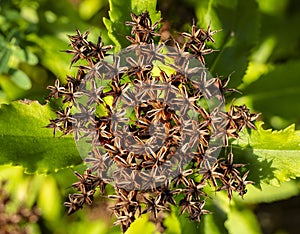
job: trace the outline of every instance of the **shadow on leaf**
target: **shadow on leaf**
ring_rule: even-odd
[[[272,180],[276,179],[274,172],[277,168],[273,167],[272,168],[273,160],[264,159],[253,153],[253,149],[250,146],[243,148],[238,148],[234,147],[233,150],[235,157],[235,163],[246,163],[246,168],[251,171],[249,173],[248,179],[254,182],[254,186],[255,186],[260,189],[261,189],[261,182],[268,182]]]

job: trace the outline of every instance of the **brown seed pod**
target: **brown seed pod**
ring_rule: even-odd
[[[247,180],[248,173],[242,174],[243,168],[247,165],[235,163],[232,150],[224,159],[218,155],[227,149],[231,138],[238,138],[240,132],[245,128],[255,129],[254,121],[259,117],[244,106],[231,106],[227,112],[224,107],[225,101],[224,93],[229,93],[236,90],[227,87],[230,77],[222,80],[209,74],[208,69],[204,67],[206,55],[216,51],[206,46],[207,42],[215,42],[213,37],[218,30],[212,31],[209,24],[206,30],[199,28],[193,23],[191,33],[181,33],[185,40],[183,44],[175,41],[172,48],[163,43],[156,45],[154,40],[159,39],[158,26],[161,20],[152,24],[148,11],[138,15],[131,13],[132,21],[124,23],[131,28],[131,35],[126,38],[133,44],[114,56],[106,58],[112,46],[103,44],[101,36],[96,43],[88,41],[88,32],[82,34],[77,30],[76,36],[69,36],[72,49],[66,52],[73,54],[71,65],[85,59],[84,65],[79,65],[76,77],[68,77],[68,84],[62,87],[57,80],[54,86],[49,86],[51,97],[62,99],[66,107],[57,113],[57,118],[50,121],[48,128],[53,128],[54,134],[61,130],[65,135],[74,131],[75,141],[88,144],[89,152],[85,152],[84,159],[89,167],[83,175],[74,172],[79,181],[72,185],[78,192],[69,196],[69,201],[65,202],[69,214],[81,209],[85,203],[91,205],[97,188],[104,194],[107,183],[113,183],[115,192],[107,197],[116,201],[112,209],[117,219],[114,225],[120,225],[124,233],[139,214],[150,213],[150,219],[159,223],[163,222],[164,212],[168,212],[171,205],[181,206],[181,214],[187,213],[191,220],[200,222],[202,215],[210,213],[204,209],[205,201],[209,196],[204,191],[205,186],[213,186],[217,191],[226,190],[230,200],[234,191],[243,196],[246,192],[246,185],[253,183]],[[182,199],[176,203],[177,198]]]

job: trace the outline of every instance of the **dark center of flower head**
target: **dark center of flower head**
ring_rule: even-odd
[[[116,201],[112,210],[117,218],[116,224],[125,232],[133,221],[143,213],[150,213],[150,219],[158,223],[162,223],[166,213],[170,211],[170,206],[181,206],[181,214],[187,213],[190,219],[200,222],[202,215],[210,212],[204,209],[207,193],[203,190],[207,186],[213,186],[216,191],[225,190],[230,200],[234,191],[243,196],[246,190],[248,172],[242,173],[245,164],[237,164],[233,162],[233,152],[228,149],[228,138],[239,138],[239,132],[248,127],[255,129],[253,122],[257,119],[258,114],[252,114],[246,106],[231,106],[229,111],[224,110],[225,99],[223,93],[235,91],[226,87],[229,80],[210,76],[205,66],[205,55],[214,51],[206,45],[208,41],[214,43],[213,36],[217,31],[199,29],[193,24],[191,33],[181,33],[185,40],[184,44],[174,41],[174,47],[167,47],[164,43],[156,44],[160,34],[156,31],[161,21],[152,24],[149,14],[146,12],[139,15],[131,14],[132,21],[125,24],[131,27],[131,35],[126,38],[133,44],[111,58],[107,53],[113,46],[104,46],[100,36],[96,44],[88,40],[88,32],[82,34],[77,29],[77,35],[69,36],[72,49],[66,52],[73,54],[71,65],[79,61],[85,60],[87,65],[78,66],[78,73],[76,77],[68,77],[68,82],[64,87],[57,81],[54,86],[49,86],[51,97],[61,98],[67,108],[57,112],[57,119],[52,119],[48,127],[65,134],[74,133],[76,141],[89,146],[83,157],[89,168],[82,174],[74,172],[79,181],[72,185],[79,193],[70,194],[66,203],[69,215],[82,208],[85,203],[92,204],[97,188],[104,195],[106,185],[111,182],[114,186],[115,193],[108,196]],[[226,157],[219,156],[220,152],[230,152]]]

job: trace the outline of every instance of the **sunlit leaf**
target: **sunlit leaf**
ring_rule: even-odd
[[[249,134],[245,131],[241,134],[241,138],[233,143],[240,147],[235,149],[235,154],[237,159],[244,162],[248,162],[247,167],[251,169],[249,175],[258,187],[261,181],[263,181],[270,184],[277,185],[281,182],[288,181],[300,176],[300,131],[295,131],[294,124],[285,129],[280,131],[264,130],[262,127],[263,123],[259,122],[257,131],[253,131]]]
[[[203,219],[204,225],[204,233],[215,234],[221,234],[222,232],[219,228],[217,224],[215,219],[214,218],[215,214],[210,214],[212,215],[205,215]]]
[[[13,100],[20,99],[18,98],[23,97],[26,92],[27,91],[23,89],[16,85],[8,74],[4,75],[0,75],[0,82],[1,88],[5,94],[5,99],[6,99],[8,103]]]
[[[40,62],[52,72],[58,76],[61,78],[59,79],[65,79],[66,75],[70,73],[70,62],[71,58],[68,54],[63,52],[63,50],[68,49],[68,45],[67,41],[64,41],[56,37],[49,36],[45,36],[41,38],[39,37],[35,37],[31,39],[35,41],[35,43],[36,43],[40,46],[41,50],[39,53],[41,60]]]
[[[280,187],[274,186],[268,184],[262,183],[261,185],[261,189],[259,189],[252,185],[247,186],[247,193],[243,199],[239,197],[234,198],[237,199],[242,202],[253,204],[262,203],[270,203],[276,201],[283,200],[296,196],[300,193],[300,190],[298,185],[296,181],[292,180],[291,181],[285,182],[280,185]]]
[[[107,2],[105,1],[99,1],[89,0],[85,0],[81,2],[79,6],[79,13],[82,18],[87,20],[93,17]]]
[[[209,25],[207,24],[211,23],[212,13],[211,9],[213,1],[214,0],[206,0],[202,1],[199,1],[197,5],[196,4],[196,9],[195,9],[198,21],[200,22],[198,23]],[[200,25],[203,26],[205,25]]]
[[[248,234],[258,234],[263,232],[260,229],[259,224],[256,218],[255,214],[253,214],[250,210],[246,209],[239,209],[236,207],[231,207],[231,208],[228,214],[228,219],[226,220],[225,225],[228,230],[230,234],[241,234],[239,233]]]
[[[38,205],[43,211],[43,217],[49,222],[57,222],[59,218],[61,210],[64,207],[59,203],[61,203],[60,196],[57,186],[57,185],[53,177],[48,176],[48,177],[44,179],[43,183],[40,189],[38,200]]]
[[[22,165],[27,172],[37,172],[41,173],[52,172],[62,168],[81,163],[82,161],[75,146],[75,142],[72,136],[58,137],[53,137],[52,131],[44,127],[49,124],[49,119],[53,117],[53,114],[48,105],[41,105],[37,102],[31,102],[27,103],[19,102],[15,102],[10,105],[3,105],[0,109],[0,164],[5,164]]]
[[[181,226],[178,217],[176,216],[174,212],[172,212],[172,213],[168,215],[164,221],[164,225],[166,226],[166,230],[165,233],[168,234],[179,234],[183,233],[181,229]]]
[[[86,233],[97,234],[107,234],[107,228],[103,220],[99,220],[95,219],[97,220],[81,220],[77,222],[72,222],[72,225],[67,225],[66,230],[64,230],[69,232],[67,233],[78,234]],[[119,231],[118,234],[120,233]],[[113,234],[115,233],[110,233]]]
[[[140,233],[147,234],[154,234],[155,232],[155,225],[151,222],[149,220],[147,215],[143,215],[139,218],[138,218],[133,222],[125,233],[126,234],[142,234]]]

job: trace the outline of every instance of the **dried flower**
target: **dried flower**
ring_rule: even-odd
[[[163,43],[156,45],[153,38],[160,36],[157,30],[160,21],[152,24],[148,11],[139,15],[131,14],[132,22],[124,23],[131,28],[131,35],[126,38],[133,44],[124,50],[125,55],[114,55],[112,64],[105,61],[110,45],[104,46],[100,36],[96,43],[88,41],[88,32],[81,34],[78,29],[76,36],[69,36],[72,49],[66,52],[73,54],[71,65],[81,60],[86,60],[85,65],[78,66],[78,72],[75,78],[69,76],[67,85],[63,86],[57,80],[54,86],[49,86],[50,97],[61,98],[65,105],[64,109],[56,112],[58,118],[50,120],[49,128],[53,128],[54,134],[59,130],[65,134],[74,132],[76,141],[83,140],[89,144],[90,151],[84,158],[89,167],[82,175],[77,172],[73,172],[79,181],[71,185],[78,192],[69,196],[65,204],[70,214],[82,208],[84,204],[92,204],[97,188],[104,194],[107,183],[114,183],[115,194],[107,196],[116,201],[112,209],[117,219],[114,225],[120,225],[124,233],[133,221],[143,213],[150,213],[150,221],[163,223],[163,213],[169,212],[170,205],[181,206],[181,214],[187,213],[191,220],[200,222],[202,215],[210,213],[204,209],[205,201],[209,196],[202,190],[207,186],[213,186],[216,191],[226,190],[230,200],[234,191],[243,196],[246,192],[246,185],[251,183],[247,178],[249,171],[242,175],[242,169],[247,165],[234,163],[234,157],[231,149],[226,159],[218,157],[222,149],[228,148],[230,138],[238,138],[240,132],[245,128],[257,129],[253,123],[260,115],[251,113],[246,106],[231,106],[227,113],[223,107],[225,101],[224,94],[235,90],[227,87],[230,77],[222,80],[218,77],[210,77],[205,66],[205,56],[215,51],[206,46],[207,42],[215,43],[213,36],[218,30],[212,31],[209,24],[206,31],[193,24],[191,33],[181,33],[186,42],[182,45],[175,41],[173,47],[169,48]],[[204,106],[203,101],[217,100],[212,106]],[[219,145],[210,145],[210,141],[220,139]],[[80,113],[72,113],[75,107]],[[79,97],[84,97],[86,101],[82,102]]]

